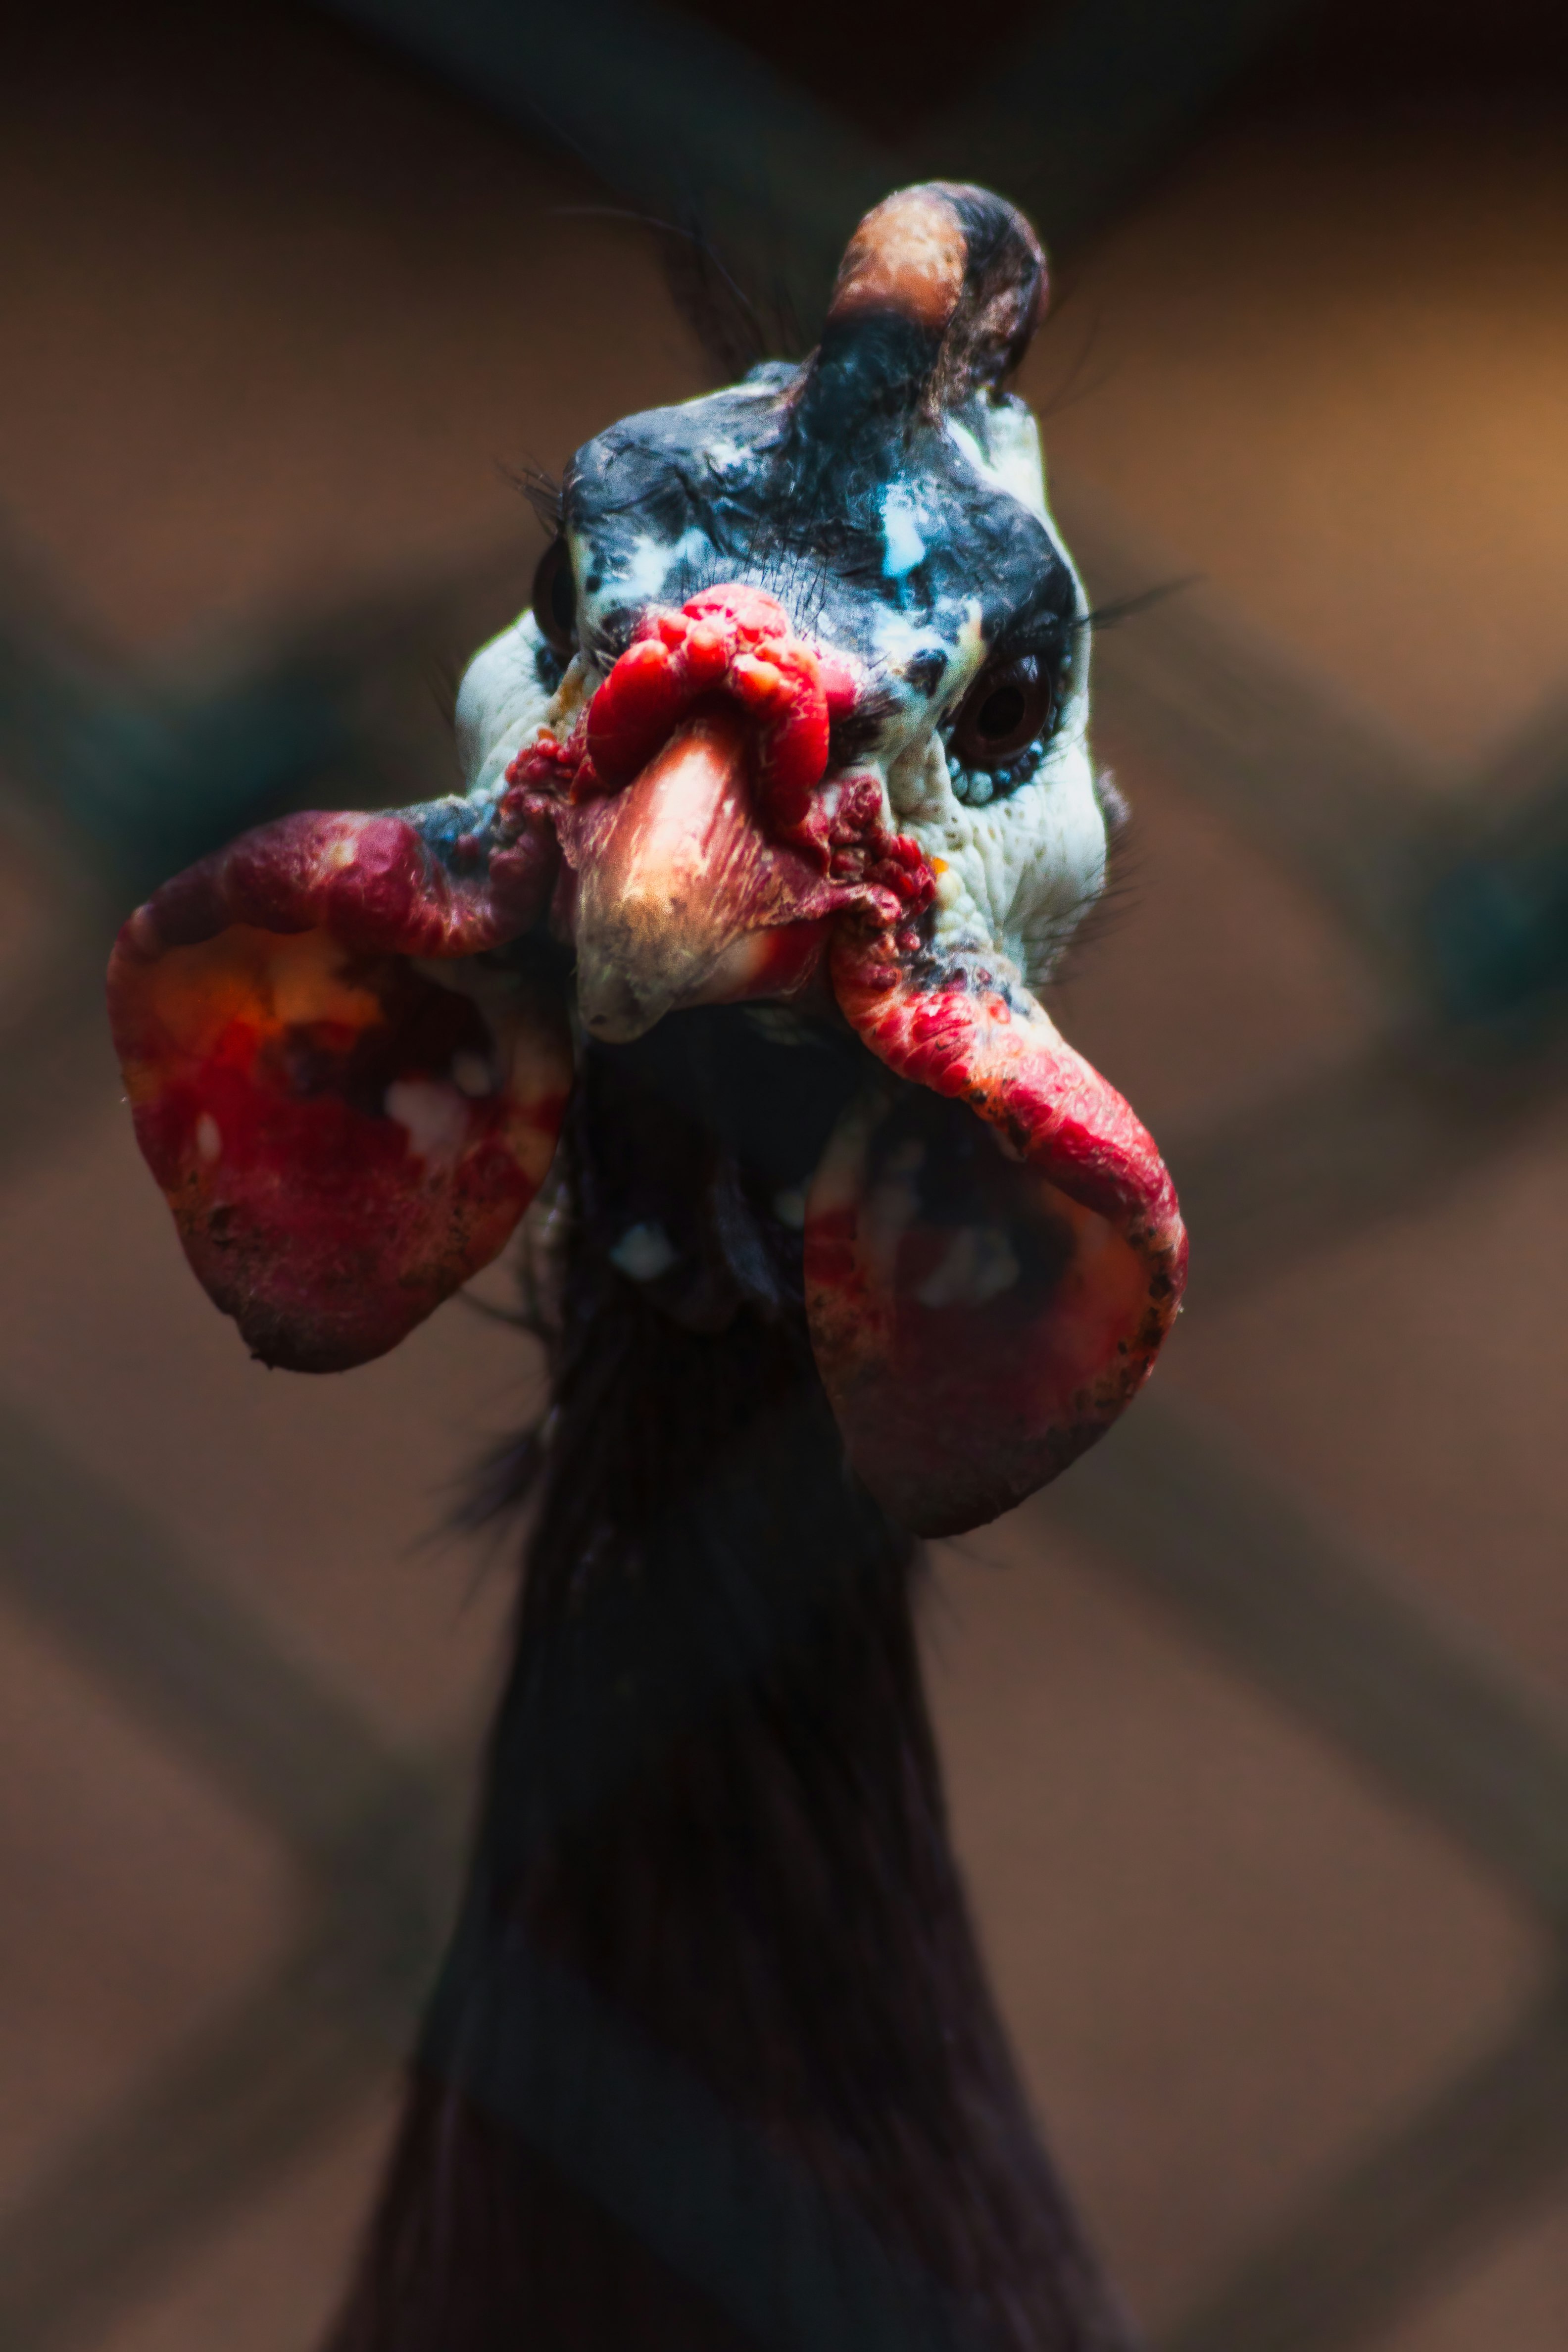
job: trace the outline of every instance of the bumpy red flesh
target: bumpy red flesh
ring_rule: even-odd
[[[565,745],[547,739],[521,754],[510,774],[519,815],[552,824],[574,874],[589,1019],[605,1035],[634,1034],[669,1005],[752,992],[750,966],[815,955],[817,914],[829,916],[829,970],[840,1006],[874,1054],[919,1094],[851,1115],[830,1148],[811,1192],[806,1231],[807,1295],[814,1346],[857,1468],[894,1514],[923,1532],[947,1532],[990,1518],[1052,1475],[1103,1431],[1145,1378],[1179,1300],[1186,1248],[1171,1184],[1152,1143],[1121,1097],[1060,1037],[1016,972],[931,964],[921,925],[936,880],[918,844],[886,826],[880,782],[867,775],[824,784],[832,716],[853,704],[854,678],[793,635],[782,608],[756,590],[728,586],[648,617]],[[724,793],[730,797],[713,900],[690,885]],[[744,757],[751,801],[749,852],[739,812]],[[675,821],[681,793],[693,795],[687,839]],[[614,952],[600,898],[621,911]],[[721,934],[744,973],[711,954]],[[690,865],[679,889],[656,879]],[[645,899],[646,923],[622,919]],[[813,872],[831,898],[811,898]]]
[[[570,920],[576,951],[578,1004],[584,1024],[596,1036],[624,1040],[641,1035],[672,1007],[780,991],[778,972],[787,966],[800,986],[820,952],[829,918],[847,899],[800,852],[770,840],[753,814],[747,729],[740,713],[722,706],[688,718],[621,792],[566,806],[557,815],[557,832],[575,884]]]
[[[484,838],[461,836],[438,857],[417,827],[396,816],[305,816],[264,828],[167,887],[125,927],[110,971],[111,1011],[143,1149],[170,1199],[195,1271],[266,1360],[325,1370],[383,1352],[500,1247],[547,1168],[571,1078],[559,1016],[525,998],[482,1003],[410,961],[468,957],[518,935],[550,896],[577,931],[584,1017],[605,1036],[633,1035],[673,1006],[791,991],[824,956],[847,1019],[901,1086],[846,1118],[812,1186],[805,1233],[807,1301],[815,1349],[856,1466],[894,1515],[929,1534],[979,1524],[1044,1482],[1101,1432],[1144,1379],[1179,1301],[1186,1247],[1168,1175],[1129,1107],[1061,1039],[1016,973],[974,961],[934,964],[922,934],[936,880],[918,845],[888,827],[877,777],[825,778],[831,719],[855,700],[848,669],[794,637],[781,607],[759,591],[731,586],[650,616],[563,743],[546,733],[519,755]]]
[[[834,904],[868,904],[888,923],[929,905],[934,882],[916,845],[882,824],[880,787],[866,776],[819,790],[827,764],[830,720],[853,708],[858,682],[846,663],[794,637],[783,608],[763,592],[737,584],[703,591],[679,611],[654,611],[597,690],[566,743],[546,734],[521,751],[508,771],[510,820],[519,826],[553,825],[570,861],[585,866],[598,835],[570,813],[640,785],[644,771],[662,758],[678,729],[704,718],[743,723],[751,814],[766,846],[794,854],[808,870],[837,884]],[[794,900],[784,891],[775,908],[759,915],[758,929],[797,918],[778,910]]]
[[[342,1370],[387,1350],[501,1248],[548,1169],[571,1080],[570,1046],[557,1015],[522,992],[438,983],[409,960],[471,955],[520,930],[549,879],[527,845],[470,884],[455,880],[401,817],[306,814],[262,828],[167,886],[124,926],[110,971],[110,1011],[141,1145],[172,1206],[187,1255],[205,1287],[263,1360],[307,1370]]]
[[[846,935],[834,945],[831,974],[839,1003],[862,1038],[891,1070],[935,1097],[921,1108],[899,1098],[851,1113],[830,1145],[809,1196],[806,1233],[807,1304],[816,1357],[856,1467],[894,1516],[923,1534],[952,1533],[991,1518],[1047,1481],[1100,1436],[1143,1382],[1180,1302],[1187,1247],[1170,1179],[1152,1140],[1123,1100],[1060,1036],[1016,974],[961,963],[924,979],[873,939]]]

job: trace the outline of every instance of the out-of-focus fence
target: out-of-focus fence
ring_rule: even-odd
[[[400,1754],[303,1676],[175,1545],[10,1412],[0,1423],[0,1576],[84,1664],[268,1827],[298,1866],[303,1924],[271,1979],[74,2150],[0,2231],[0,2339],[13,2352],[86,2343],[127,2286],[188,2246],[324,2129],[405,2042],[434,1969],[455,1871],[462,1801],[445,1759]],[[1442,792],[1203,593],[1168,599],[1100,645],[1099,704],[1116,730],[1317,894],[1381,980],[1385,1016],[1374,1045],[1264,1110],[1173,1141],[1169,1154],[1194,1236],[1194,1299],[1240,1290],[1267,1265],[1282,1224],[1298,1256],[1416,1202],[1527,1130],[1568,1093],[1568,715],[1514,752],[1498,820],[1484,776],[1463,797]],[[627,200],[667,217],[700,217],[809,315],[849,225],[889,185],[931,169],[994,182],[1030,205],[1051,240],[1079,236],[1288,12],[1272,0],[1080,6],[1053,15],[912,153],[874,148],[742,48],[691,19],[616,0],[517,11],[497,0],[336,0],[336,7],[521,121],[570,145]],[[1042,1506],[1285,1708],[1340,1746],[1491,1874],[1568,1959],[1568,1729],[1498,1665],[1154,1395]],[[5,1044],[0,1093],[15,1111],[0,1150],[21,1156],[78,1100],[110,908],[258,816],[332,789],[341,805],[399,781],[397,669],[481,582],[439,583],[416,606],[365,614],[192,696],[98,663],[78,649],[17,562],[0,603],[0,758],[21,791],[5,819],[56,894],[54,942]],[[1360,2158],[1169,2336],[1167,2352],[1345,2352],[1568,2164],[1568,1982],[1554,1981],[1489,2052]],[[1057,476],[1058,517],[1099,599],[1150,586],[1151,562],[1089,492]],[[593,51],[592,107],[578,66]]]

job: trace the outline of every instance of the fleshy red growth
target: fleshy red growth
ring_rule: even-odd
[[[889,926],[919,917],[934,899],[935,878],[918,844],[884,824],[881,784],[872,775],[837,780],[824,789],[831,722],[855,708],[858,676],[844,658],[795,637],[782,605],[763,591],[739,583],[705,589],[678,611],[651,611],[594,697],[565,744],[547,733],[519,753],[507,772],[509,821],[519,825],[552,822],[574,866],[589,853],[586,837],[567,811],[619,791],[653,761],[681,722],[700,707],[740,706],[754,728],[753,779],[758,816],[767,838],[806,857],[814,870],[837,886],[830,903]]]
[[[1170,1178],[1152,1141],[1121,1097],[1065,1042],[1016,977],[959,965],[922,981],[876,937],[841,932],[831,956],[834,991],[858,1033],[889,1068],[927,1093],[852,1113],[829,1149],[811,1191],[806,1234],[807,1306],[817,1359],[856,1466],[893,1514],[924,1534],[953,1533],[994,1517],[1046,1482],[1100,1435],[1144,1381],[1181,1301],[1187,1246]]]
[[[521,993],[485,1005],[424,975],[412,961],[470,954],[520,929],[549,877],[534,845],[521,839],[490,857],[487,877],[455,884],[414,827],[399,817],[305,814],[259,829],[164,887],[124,926],[110,970],[110,1013],[142,1150],[168,1199],[196,1275],[264,1360],[314,1371],[342,1369],[385,1351],[501,1248],[548,1168],[571,1079],[569,1046],[556,1017]]]
[[[850,1025],[906,1088],[860,1105],[841,1126],[812,1188],[806,1232],[807,1306],[816,1355],[857,1468],[894,1515],[927,1533],[976,1525],[1043,1483],[1103,1431],[1144,1380],[1181,1297],[1186,1247],[1172,1187],[1153,1144],[1121,1098],[1063,1040],[1015,972],[934,958],[926,921],[936,882],[919,844],[890,830],[876,775],[826,777],[831,721],[853,708],[858,681],[845,664],[795,637],[782,607],[760,591],[734,585],[648,616],[563,743],[544,732],[513,761],[494,821],[438,854],[403,817],[307,815],[264,828],[169,885],[126,926],[111,968],[110,1003],[140,1136],[200,1277],[267,1360],[329,1370],[383,1351],[500,1248],[547,1168],[571,1076],[560,1018],[524,995],[502,1002],[446,986],[413,961],[469,957],[517,936],[550,900],[578,939],[584,1018],[605,1036],[634,1035],[667,1008],[798,990],[823,961]]]
[[[753,778],[759,823],[771,840],[801,856],[833,887],[831,900],[794,893],[801,911],[832,912],[828,967],[840,1008],[879,1060],[921,1093],[847,1119],[814,1183],[805,1238],[813,1344],[858,1469],[896,1516],[925,1532],[952,1531],[993,1517],[1052,1475],[1102,1433],[1144,1380],[1180,1301],[1186,1248],[1171,1182],[1152,1142],[1124,1102],[1060,1037],[1016,974],[933,961],[923,918],[934,898],[934,877],[920,845],[886,826],[880,781],[868,775],[825,781],[830,719],[853,706],[855,678],[793,635],[782,608],[760,591],[721,587],[647,619],[563,747],[544,740],[511,769],[519,813],[553,822],[573,870],[588,868],[613,818],[587,814],[643,772],[695,709],[738,704],[754,725]]]

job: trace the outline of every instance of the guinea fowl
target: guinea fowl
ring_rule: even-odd
[[[1107,833],[1087,745],[1087,609],[1047,508],[1035,422],[1006,385],[1043,308],[1044,259],[1022,216],[983,190],[935,184],[890,196],[854,235],[813,355],[754,367],[733,389],[623,421],[577,453],[530,612],[476,657],[458,696],[464,793],[395,814],[299,814],[265,826],[167,885],[125,925],[110,971],[110,1008],[139,1137],[199,1278],[265,1363],[336,1371],[386,1350],[503,1247],[544,1181],[551,1412],[510,1465],[533,1510],[512,1667],[490,1746],[471,1880],[334,2352],[599,2352],[599,2347],[960,2347],[1080,2352],[1131,2341],[1053,2178],[987,1991],[948,1837],[912,1624],[916,1538],[973,1528],[1020,1500],[1097,1439],[1143,1381],[1179,1303],[1186,1246],[1168,1175],[1129,1107],[1058,1035],[1035,993],[1104,880]]]

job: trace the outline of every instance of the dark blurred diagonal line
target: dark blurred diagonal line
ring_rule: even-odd
[[[921,137],[905,169],[980,180],[1016,198],[1037,215],[1051,240],[1066,245],[1092,226],[1163,161],[1186,130],[1285,21],[1300,11],[1302,0],[1077,0],[1066,9],[1040,9],[1034,28],[987,64],[980,81]]]
[[[792,2165],[763,2132],[728,2110],[694,2073],[612,2011],[576,1973],[515,1942],[466,1976],[463,2005],[447,2020],[438,2000],[425,2055],[456,2085],[599,2205],[763,2346],[795,2352],[979,2352],[957,2308],[913,2263],[897,2263],[848,2207],[832,2202],[816,2180]]]
[[[1544,697],[1530,715],[1503,739],[1486,763],[1489,794],[1495,801],[1499,822],[1505,829],[1521,811],[1542,801],[1568,799],[1568,680]]]
[[[230,840],[237,828],[318,797],[337,804],[405,803],[452,788],[457,764],[428,674],[433,647],[447,640],[465,650],[510,615],[525,588],[527,547],[496,545],[432,577],[272,626],[245,666],[232,651],[206,667],[192,658],[184,674],[132,671],[89,638],[41,566],[0,530],[0,840],[15,845],[49,900],[53,932],[37,969],[11,988],[0,1013],[0,1185],[15,1177],[78,1115],[121,1094],[103,1013],[102,974],[116,928],[142,895],[184,865]],[[427,718],[427,742],[409,748],[410,712]]]
[[[1191,1631],[1450,1838],[1472,1862],[1492,1873],[1558,1934],[1568,1934],[1568,1717],[1489,1655],[1472,1626],[1447,1620],[1428,1598],[1405,1594],[1387,1576],[1196,1420],[1157,1397],[1150,1397],[1041,1500],[1041,1515],[1089,1542],[1144,1594],[1178,1612]]]
[[[1096,635],[1094,664],[1098,711],[1111,730],[1310,889],[1377,965],[1403,1018],[1418,1010],[1436,1026],[1500,1030],[1515,1056],[1550,1044],[1568,1008],[1568,711],[1559,707],[1468,777],[1443,772],[1203,588],[1189,583]],[[1090,485],[1069,474],[1053,474],[1053,507],[1099,603],[1147,590],[1175,574]]]
[[[36,627],[23,633],[0,614],[0,756],[13,778],[7,802],[49,831],[67,871],[85,857],[129,898],[241,826],[301,776],[343,753],[342,712],[303,676],[226,682],[209,695],[180,704],[151,693],[126,670],[86,668],[60,640]]]
[[[279,1835],[332,1903],[275,1979],[95,2134],[0,2227],[0,2342],[25,2352],[84,2341],[131,2284],[166,2266],[322,2135],[383,2071],[434,1965],[458,1840],[453,1783],[388,1748],[142,1515],[9,1407],[0,1410],[0,1579],[79,1659]],[[1096,656],[1106,716],[1131,742],[1306,881],[1381,964],[1399,1031],[1356,1062],[1172,1154],[1197,1239],[1197,1297],[1268,1276],[1287,1233],[1294,1259],[1476,1169],[1561,1097],[1565,1067],[1551,1020],[1568,972],[1568,729],[1552,719],[1499,765],[1518,785],[1485,828],[1415,755],[1197,591],[1103,635]],[[1252,1469],[1154,1398],[1041,1504],[1258,1684],[1568,1934],[1568,1732],[1552,1711]],[[368,686],[430,625],[449,583],[401,608],[385,599],[183,688],[118,666],[38,601],[0,592],[0,747],[36,836],[58,843],[62,884],[92,861],[116,903],[261,816],[346,773],[360,797],[410,797],[364,701]],[[879,149],[782,79],[768,59],[673,11],[616,0],[517,7],[503,0],[327,0],[335,15],[384,36],[579,156],[637,205],[713,229],[812,319],[858,212],[926,162]],[[1555,2000],[1342,2179],[1174,2336],[1172,2352],[1335,2352],[1361,2339],[1568,2160],[1568,2011]],[[1047,19],[931,138],[943,169],[993,178],[1034,207],[1053,240],[1083,234],[1289,10],[1276,0],[1081,4]],[[557,2033],[523,2058],[552,2066],[555,2160],[603,2173],[603,2116],[637,2070],[631,2056],[570,1988],[536,2011]],[[0,1089],[29,1108],[11,1163],[102,1070],[97,969],[0,1050]],[[1055,505],[1099,597],[1158,585],[1162,562],[1087,484],[1058,477]],[[726,2268],[747,2239],[642,2170],[586,2182],[653,2235],[698,2231],[697,2263]],[[1498,1050],[1459,1056],[1433,1018],[1492,1026]],[[777,2342],[837,2341],[807,2312]],[[97,958],[94,882],[76,935]],[[494,2053],[498,2098],[518,2054]]]
[[[269,1825],[300,1855],[336,1862],[346,1836],[372,1814],[417,1792],[418,1772],[278,1646],[270,1633],[210,1575],[184,1559],[171,1532],[93,1475],[77,1456],[8,1402],[0,1402],[0,1588],[49,1630],[161,1738],[180,1744],[244,1809]]]
[[[385,1888],[367,1892],[351,1878],[342,1902],[324,1914],[274,1976],[226,2019],[197,2037],[140,2094],[107,2117],[0,2220],[0,2341],[8,2352],[56,2352],[93,2340],[131,2294],[155,2284],[175,2263],[289,2169],[376,2087],[404,2047],[435,1960],[437,1937],[428,1923],[411,1933],[416,1906],[389,1904]]]
[[[50,1142],[98,1103],[121,1100],[123,1087],[110,1042],[104,1011],[103,972],[114,925],[100,909],[95,919],[65,919],[22,985],[7,992],[0,1031],[0,1188],[18,1177]],[[0,856],[5,853],[4,831],[0,828]]]
[[[167,1530],[114,1493],[13,1408],[0,1405],[0,1584],[162,1738],[184,1748],[205,1775],[278,1836],[303,1872],[306,1901],[328,1906],[271,1982],[189,2046],[146,2088],[97,2126],[0,2223],[0,2343],[12,2352],[85,2342],[129,2291],[155,2277],[286,2169],[377,2081],[405,2044],[448,1929],[469,1792],[468,1769],[400,1755],[277,1646],[261,1623],[182,1556]]]
[[[861,211],[899,178],[929,167],[932,155],[885,152],[851,125],[837,121],[762,55],[676,11],[623,0],[541,1],[460,0],[437,13],[419,0],[322,0],[335,13],[410,51],[486,104],[567,147],[631,200],[680,224],[699,221],[787,286],[803,321],[819,310],[843,237]],[[1100,659],[1111,714],[1165,763],[1311,881],[1391,968],[1418,953],[1429,975],[1460,993],[1490,943],[1485,918],[1518,866],[1470,877],[1460,856],[1467,837],[1415,757],[1371,718],[1342,708],[1283,655],[1195,598],[1175,598],[1106,645]],[[1033,205],[1049,238],[1089,227],[1296,9],[1291,0],[1078,0],[1064,15],[1047,9],[1026,42],[931,135],[945,169],[999,181]],[[1086,488],[1058,479],[1056,508],[1090,577],[1137,572],[1136,555],[1109,507]],[[1533,971],[1547,926],[1537,923],[1525,961]]]
[[[1561,1990],[1526,2016],[1500,2045],[1458,2076],[1388,2139],[1345,2169],[1278,2240],[1163,2339],[1159,2352],[1347,2352],[1370,2341],[1418,2294],[1458,2271],[1527,2205],[1568,2173],[1568,1999]]]
[[[50,854],[64,890],[100,898],[121,916],[148,889],[253,823],[300,802],[329,775],[334,791],[378,803],[451,788],[457,778],[450,750],[438,777],[416,773],[400,740],[407,727],[388,726],[375,701],[395,671],[427,658],[434,645],[449,635],[463,646],[510,616],[526,588],[527,553],[521,530],[518,545],[492,546],[431,575],[256,631],[247,646],[214,648],[178,666],[119,662],[87,642],[40,564],[0,538],[0,761],[5,814]]]
[[[1052,468],[1052,508],[1099,605],[1174,583],[1173,592],[1095,635],[1093,671],[1100,713],[1110,728],[1310,885],[1385,968],[1405,952],[1410,894],[1464,835],[1463,822],[1436,772],[1368,712],[1353,711],[1324,682],[1200,584],[1177,583],[1178,565],[1146,541],[1101,491],[1078,476]]]
[[[1212,101],[1301,0],[1079,0],[1064,14],[1049,7],[961,103],[906,146],[887,147],[819,104],[761,51],[656,0],[450,0],[438,11],[421,0],[320,0],[320,5],[403,48],[480,101],[571,152],[634,203],[681,224],[699,222],[766,277],[782,277],[803,321],[820,312],[847,236],[862,213],[899,184],[931,173],[988,181],[1034,206],[1048,238],[1080,235],[1169,151],[1183,125]]]
[[[1568,1013],[1568,730],[1565,724],[1553,772],[1542,789],[1494,816],[1503,776],[1489,774],[1470,793],[1476,814],[1474,836],[1462,855],[1447,862],[1421,894],[1414,912],[1415,946],[1430,999],[1452,1022],[1521,1027],[1525,1036]]]
[[[1503,1038],[1471,1037],[1462,1052],[1438,1033],[1426,1029],[1405,1034],[1303,1081],[1297,1089],[1171,1141],[1167,1154],[1193,1238],[1192,1300],[1201,1306],[1267,1282],[1388,1219],[1411,1217],[1435,1206],[1552,1119],[1568,1097],[1568,1034],[1554,1031],[1534,1054]]]
[[[899,160],[824,108],[779,70],[770,57],[654,0],[447,0],[437,9],[420,0],[320,0],[328,12],[393,43],[496,112],[572,153],[632,202],[661,219],[710,233],[767,282],[777,277],[804,320],[821,313],[847,237],[861,214],[899,183]]]

